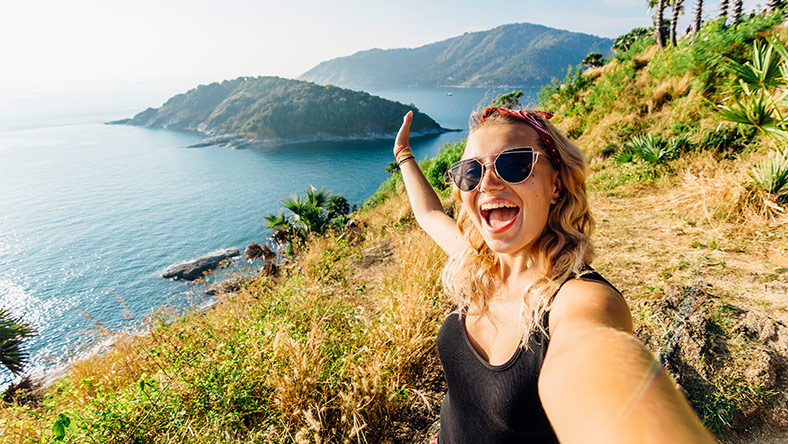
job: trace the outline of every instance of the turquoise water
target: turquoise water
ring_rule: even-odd
[[[96,92],[23,95],[0,101],[0,306],[35,326],[39,334],[27,342],[33,359],[29,371],[34,374],[65,364],[103,337],[99,332],[136,330],[157,307],[185,308],[198,306],[208,300],[201,287],[158,277],[168,264],[193,258],[213,250],[233,246],[242,250],[248,243],[265,241],[268,234],[262,224],[262,216],[279,211],[279,199],[314,183],[346,196],[351,204],[361,205],[388,175],[384,169],[391,159],[391,140],[315,143],[257,149],[234,150],[215,147],[192,149],[182,148],[202,141],[199,135],[156,129],[108,125],[103,122],[129,116],[149,106],[157,106],[173,93],[155,90],[130,92]],[[415,105],[448,128],[467,128],[468,113],[502,91],[441,88],[369,91],[374,94]],[[466,132],[453,132],[411,141],[416,158],[434,155],[444,143],[464,139]],[[0,384],[10,381],[10,374],[1,369]]]

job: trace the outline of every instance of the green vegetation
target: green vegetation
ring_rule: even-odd
[[[375,87],[440,86],[451,85],[455,86],[482,87],[505,85],[522,86],[541,86],[564,71],[566,66],[578,64],[589,52],[608,53],[613,40],[589,35],[565,31],[527,23],[501,25],[488,31],[468,33],[446,40],[411,49],[367,50],[352,55],[323,62],[302,75],[300,79],[325,84],[334,84],[355,89]]]
[[[602,53],[592,52],[587,55],[581,62],[582,65],[589,67],[601,67],[604,63],[604,59]]]
[[[634,31],[620,41],[614,57],[598,68],[570,67],[564,80],[547,85],[540,96],[543,109],[556,112],[553,121],[583,146],[590,164],[590,196],[599,227],[595,240],[600,256],[592,265],[614,283],[630,301],[637,332],[656,353],[668,338],[678,344],[672,361],[687,372],[677,377],[702,420],[725,441],[727,433],[757,431],[761,421],[784,422],[785,386],[774,374],[784,371],[784,353],[774,338],[784,337],[788,305],[774,293],[784,292],[786,279],[788,163],[781,138],[785,63],[766,61],[769,50],[775,60],[786,37],[780,14],[740,20],[729,27],[713,21],[700,29],[694,41],[684,38],[674,47],[658,48],[650,31]],[[423,438],[423,430],[402,434],[394,429],[420,415],[434,420],[439,408],[419,384],[436,364],[433,341],[450,303],[442,298],[439,275],[446,257],[415,224],[398,169],[390,168],[392,175],[353,217],[354,229],[343,225],[347,202],[323,189],[311,188],[282,201],[287,210],[266,218],[270,226],[290,227],[299,247],[277,277],[260,276],[233,294],[223,294],[215,309],[173,318],[164,312],[153,320],[149,334],[135,337],[122,334],[111,352],[77,363],[67,376],[48,389],[41,404],[5,404],[0,410],[1,442],[164,442],[354,443],[380,442],[393,436],[407,443]],[[465,141],[446,145],[434,159],[422,159],[420,166],[448,209],[453,206],[446,171],[465,149]],[[748,103],[760,99],[774,121],[726,121],[726,111]],[[689,288],[699,296],[689,303],[682,331],[666,331],[683,303],[670,300],[671,295],[686,296]],[[228,93],[218,84],[207,88],[202,107],[217,106]],[[781,75],[757,88],[746,78],[773,78],[775,62]],[[515,90],[497,100],[510,107],[520,96]]]
[[[28,358],[27,352],[23,349],[22,344],[25,338],[33,336],[35,332],[30,326],[12,317],[7,311],[0,309],[0,364],[16,375],[22,371]]]
[[[335,137],[378,137],[395,134],[402,122],[402,117],[409,111],[414,111],[412,128],[415,134],[439,133],[443,131],[437,123],[414,107],[387,100],[362,92],[352,91],[332,86],[321,86],[313,83],[272,77],[241,77],[236,79],[200,86],[185,93],[174,96],[158,109],[150,108],[138,114],[126,123],[146,126],[197,131],[212,136],[234,135],[274,141],[305,140]]]
[[[776,238],[759,238],[761,229],[771,233],[778,239],[784,239],[788,193],[788,156],[783,146],[788,137],[784,100],[788,90],[788,54],[781,11],[770,15],[759,15],[727,25],[722,20],[706,23],[694,37],[679,38],[675,45],[660,49],[650,31],[639,28],[616,40],[614,58],[602,66],[586,70],[571,66],[563,80],[555,80],[541,91],[539,98],[543,109],[556,113],[552,121],[583,146],[592,164],[591,189],[606,196],[622,198],[626,207],[649,189],[671,202],[661,213],[667,220],[671,211],[679,211],[688,227],[710,224],[714,231],[713,241],[697,240],[688,245],[722,255],[725,248],[719,242],[720,230],[740,244],[755,242],[774,243]],[[780,389],[773,380],[753,377],[751,366],[768,366],[769,358],[753,352],[758,347],[733,332],[741,317],[731,308],[708,319],[709,343],[725,345],[703,353],[699,370],[704,376],[703,382],[677,375],[694,407],[709,428],[722,436],[757,418],[757,412],[770,411]],[[641,285],[640,297],[650,299],[664,290],[654,283],[671,278],[683,268],[675,265]],[[624,267],[637,268],[643,262],[621,260]],[[641,329],[650,330],[650,317],[640,318]],[[611,243],[621,242],[622,233],[615,233]],[[721,260],[714,265],[727,270],[728,262]],[[672,252],[676,245],[664,246]],[[633,248],[628,253],[643,252]]]
[[[283,209],[277,214],[264,216],[265,226],[274,232],[273,239],[290,254],[296,248],[302,246],[310,235],[323,235],[329,227],[342,228],[349,221],[348,214],[350,210],[346,197],[339,195],[334,195],[324,188],[316,189],[313,185],[304,189],[305,195],[302,199],[301,195],[295,194],[285,197],[280,203],[292,214],[286,215]]]

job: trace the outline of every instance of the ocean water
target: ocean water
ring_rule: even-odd
[[[142,328],[146,318],[159,307],[182,309],[199,306],[209,300],[201,286],[158,277],[164,267],[226,246],[242,249],[251,242],[263,242],[270,233],[263,228],[262,216],[280,211],[280,198],[311,185],[345,195],[351,204],[361,205],[388,176],[384,169],[391,160],[392,140],[312,143],[256,149],[183,148],[203,140],[196,133],[103,124],[107,121],[128,117],[149,106],[158,106],[176,91],[152,88],[122,91],[92,91],[11,95],[0,99],[0,307],[36,327],[37,335],[25,342],[33,358],[27,372],[36,375],[65,364],[86,351],[107,331],[128,331]],[[374,94],[415,105],[448,128],[467,129],[469,113],[505,90],[437,88],[369,91]],[[465,138],[466,130],[411,141],[417,159],[436,154],[443,144]],[[0,386],[13,379],[4,369],[0,369]],[[536,90],[529,90],[526,96],[533,102]]]

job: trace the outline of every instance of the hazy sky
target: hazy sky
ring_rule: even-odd
[[[636,26],[649,26],[651,14],[646,7],[646,0],[559,0],[555,1],[471,0],[438,1],[422,0],[377,1],[373,0],[229,0],[217,1],[195,0],[134,1],[94,0],[0,0],[0,90],[100,86],[135,83],[176,82],[190,84],[228,79],[243,75],[275,75],[294,78],[324,60],[372,48],[414,47],[472,31],[486,30],[506,23],[527,22],[614,38]],[[716,16],[719,1],[705,1],[705,18]],[[745,12],[766,3],[762,1],[745,1]],[[684,28],[696,0],[687,0]]]

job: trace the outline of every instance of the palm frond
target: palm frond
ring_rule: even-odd
[[[35,330],[31,327],[14,318],[6,310],[0,310],[0,363],[13,373],[17,374],[21,372],[29,359],[29,355],[21,346],[24,339],[28,338],[35,335]]]
[[[773,150],[768,158],[754,167],[751,171],[751,176],[760,187],[765,191],[770,194],[779,196],[788,193],[788,157],[784,151]]]

